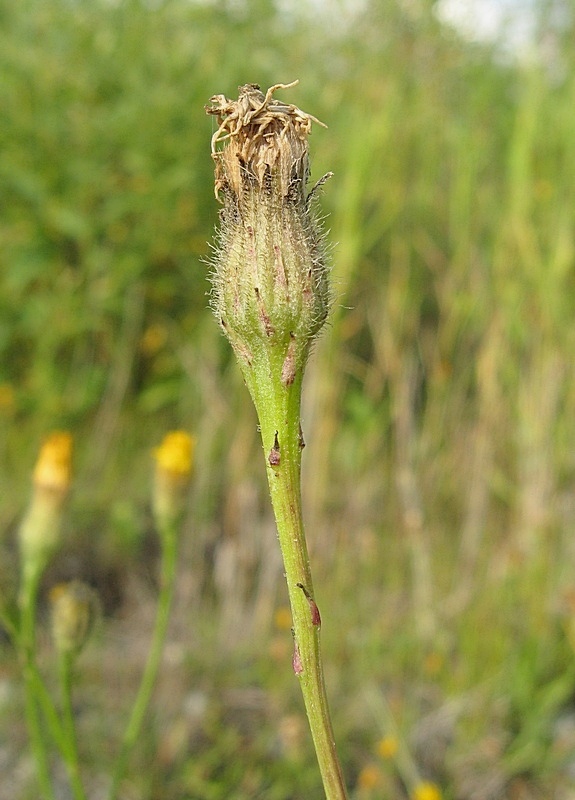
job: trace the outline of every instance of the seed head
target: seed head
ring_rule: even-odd
[[[84,646],[90,635],[96,618],[99,612],[99,602],[96,594],[89,586],[80,581],[75,580],[65,584],[59,584],[50,591],[51,611],[52,637],[58,651],[63,654],[77,655]]]
[[[311,343],[325,321],[330,307],[330,294],[324,237],[311,207],[315,188],[326,180],[326,175],[308,194],[306,189],[310,171],[308,139],[315,118],[293,105],[274,99],[275,91],[292,87],[295,83],[274,85],[264,94],[256,83],[240,86],[238,100],[232,101],[222,95],[214,95],[205,110],[217,118],[218,127],[212,138],[212,153],[215,163],[215,191],[222,204],[216,252],[213,262],[213,308],[243,367],[249,367],[255,351],[263,346],[281,354],[280,369],[282,384],[292,383],[298,370],[303,369]]]

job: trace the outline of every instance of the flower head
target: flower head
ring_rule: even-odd
[[[47,489],[60,493],[67,493],[71,480],[72,438],[70,432],[56,431],[47,437],[42,446],[34,469],[33,480],[35,487]]]
[[[373,764],[368,764],[363,767],[359,773],[357,780],[358,789],[370,790],[375,788],[382,782],[382,776],[381,772],[377,766]]]
[[[263,348],[271,352],[284,385],[290,385],[305,364],[311,342],[323,325],[329,311],[330,293],[323,236],[311,206],[314,189],[307,193],[306,187],[310,172],[308,138],[315,118],[295,106],[275,99],[275,91],[292,87],[295,83],[273,85],[265,94],[256,83],[240,86],[238,100],[230,100],[223,95],[214,95],[205,110],[217,118],[218,127],[212,138],[212,153],[215,163],[215,192],[223,203],[216,255],[213,260],[213,307],[224,331],[230,340],[243,369],[249,368],[257,352]]]
[[[391,759],[398,753],[399,745],[397,738],[391,735],[387,735],[378,741],[376,748],[379,755],[385,759]]]
[[[436,784],[425,781],[416,785],[412,793],[412,800],[442,800],[442,795],[439,788]]]
[[[154,452],[157,469],[175,477],[177,476],[187,478],[191,476],[193,465],[193,457],[195,442],[193,438],[185,431],[178,430],[166,434],[161,444]]]
[[[156,464],[153,494],[153,507],[155,515],[161,529],[167,523],[177,520],[184,508],[186,491],[192,474],[195,440],[187,432],[179,430],[168,433],[164,438],[161,444],[154,452]]]
[[[43,569],[48,559],[58,544],[63,506],[71,483],[72,436],[67,432],[58,431],[49,435],[42,446],[33,473],[33,492],[27,513],[20,527],[19,534],[21,556],[24,572],[29,576],[37,573]]]

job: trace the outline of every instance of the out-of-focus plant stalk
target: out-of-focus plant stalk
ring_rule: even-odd
[[[38,678],[35,662],[35,609],[40,579],[49,559],[58,545],[63,507],[71,481],[71,464],[72,442],[70,434],[63,432],[55,432],[48,437],[41,449],[33,474],[33,491],[28,510],[19,530],[19,538],[21,567],[19,601],[20,611],[20,624],[17,642],[23,661],[23,671],[26,719],[41,792],[44,797],[53,800],[55,796],[51,781],[46,738],[43,729],[36,694]]]
[[[63,733],[61,751],[66,766],[73,795],[75,800],[85,800],[86,796],[81,779],[76,727],[72,699],[73,671],[76,659],[90,636],[99,608],[98,598],[92,589],[80,581],[75,580],[67,584],[60,584],[53,588],[50,594],[51,604],[52,637],[58,656],[58,667],[61,701],[61,725]]]
[[[161,445],[155,451],[156,465],[152,501],[153,514],[160,538],[161,548],[160,587],[155,621],[150,648],[139,688],[124,732],[108,798],[114,800],[118,797],[130,754],[140,734],[160,666],[162,653],[168,627],[169,617],[174,595],[179,535],[193,464],[194,439],[184,431],[175,431],[166,435]]]
[[[218,127],[212,139],[216,194],[223,202],[213,274],[213,309],[235,352],[259,418],[271,498],[276,519],[292,612],[294,640],[293,670],[299,679],[327,799],[340,800],[347,797],[342,771],[337,756],[324,683],[319,639],[321,620],[315,600],[301,509],[301,454],[304,444],[300,423],[301,390],[304,371],[312,343],[326,320],[331,302],[324,238],[312,207],[314,193],[328,175],[307,194],[309,173],[308,138],[314,118],[294,106],[274,99],[275,91],[295,84],[273,86],[264,94],[255,83],[241,86],[237,102],[218,94],[205,111],[216,116]]]

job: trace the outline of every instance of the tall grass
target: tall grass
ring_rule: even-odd
[[[514,62],[486,46],[462,42],[437,22],[431,3],[375,3],[334,25],[301,8],[287,14],[266,0],[251,4],[1,1],[0,19],[0,524],[5,563],[9,563],[12,530],[25,501],[27,478],[41,434],[54,427],[72,428],[80,447],[74,528],[68,535],[82,572],[84,548],[131,577],[140,553],[138,591],[147,597],[145,456],[163,429],[182,426],[198,432],[196,495],[184,561],[174,632],[176,695],[189,698],[186,714],[176,702],[158,713],[159,755],[147,741],[154,770],[133,782],[136,797],[319,797],[312,761],[300,750],[298,695],[288,705],[273,688],[279,674],[291,686],[283,633],[274,628],[274,610],[286,603],[265,491],[255,420],[234,365],[207,312],[204,258],[214,218],[205,103],[214,92],[256,80],[263,86],[300,78],[294,102],[313,111],[330,129],[311,143],[315,178],[334,170],[321,203],[329,212],[337,303],[310,367],[304,405],[304,486],[320,605],[332,610],[323,627],[325,659],[339,668],[327,677],[345,769],[359,797],[402,797],[395,771],[372,750],[392,724],[373,697],[382,697],[419,770],[455,798],[568,797],[573,755],[573,536],[575,454],[575,83],[572,9],[562,5],[562,29],[546,31],[546,58]],[[119,632],[136,645],[136,612],[128,621],[113,620],[101,646],[112,664]],[[252,705],[232,694],[236,683],[265,690]],[[198,723],[189,708],[207,699],[208,710]],[[376,783],[370,789],[363,768],[376,763]],[[272,675],[266,665],[269,650],[279,658]],[[103,722],[86,716],[90,736]],[[103,753],[91,750],[95,775]],[[228,670],[222,654],[244,671]],[[55,570],[73,570],[64,557]]]

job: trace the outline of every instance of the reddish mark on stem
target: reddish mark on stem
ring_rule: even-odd
[[[264,303],[260,291],[258,287],[254,287],[259,313],[260,319],[266,335],[270,338],[275,333],[275,329],[267,312],[264,306]]]
[[[294,641],[294,650],[292,660],[292,664],[293,670],[296,676],[298,676],[302,674],[304,670],[299,649],[297,642]]]
[[[288,281],[283,260],[281,249],[279,245],[275,244],[274,243],[273,248],[275,259],[275,275],[276,283],[282,290],[286,291],[288,287]]]
[[[321,618],[318,606],[313,599],[308,591],[302,583],[296,583],[297,587],[302,589],[307,600],[310,608],[313,626],[321,627]]]
[[[282,366],[281,379],[282,384],[286,387],[292,386],[296,376],[296,340],[294,334],[290,333],[290,341],[287,350],[284,362]]]

